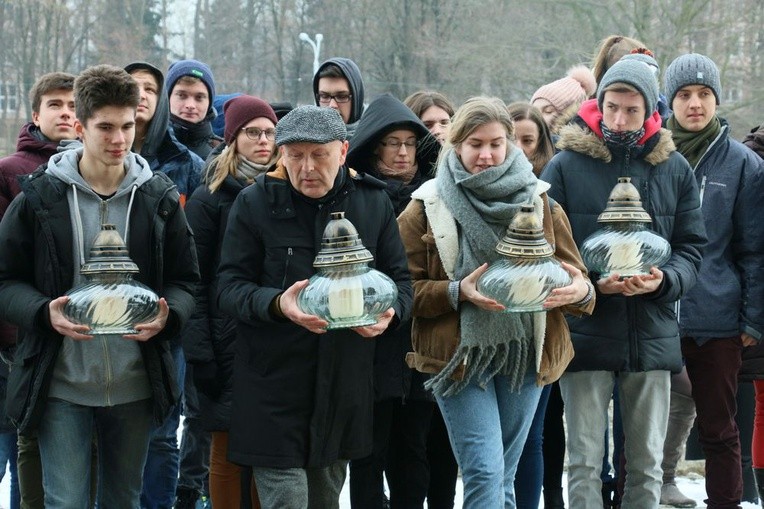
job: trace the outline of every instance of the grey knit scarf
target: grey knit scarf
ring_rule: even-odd
[[[484,262],[493,262],[501,257],[494,249],[510,222],[522,205],[532,203],[537,183],[530,164],[519,149],[514,148],[502,164],[475,174],[467,173],[453,148],[445,155],[436,175],[438,193],[458,225],[458,241],[460,250],[454,271],[454,277],[457,281],[467,276]],[[475,378],[482,387],[496,374],[508,375],[512,390],[518,390],[528,369],[533,347],[533,315],[529,313],[502,313],[483,310],[468,301],[460,304],[460,345],[445,368],[425,385],[437,395],[449,396],[457,393]],[[466,363],[464,378],[456,382],[451,378],[456,369]]]
[[[240,155],[238,159],[237,173],[249,182],[253,182],[257,176],[268,171],[271,165],[270,163],[265,165],[252,162]]]

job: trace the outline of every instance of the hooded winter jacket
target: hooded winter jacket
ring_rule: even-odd
[[[19,340],[9,379],[7,403],[8,415],[23,434],[36,429],[48,398],[53,392],[67,398],[74,393],[77,401],[92,401],[95,406],[115,404],[145,395],[153,398],[155,421],[160,423],[177,399],[178,389],[173,362],[169,352],[168,339],[177,335],[193,308],[193,286],[199,278],[192,235],[180,206],[178,194],[167,177],[150,171],[146,162],[131,153],[126,160],[127,173],[122,191],[117,192],[113,206],[128,213],[129,221],[115,216],[110,217],[126,238],[130,255],[141,271],[135,277],[165,298],[171,310],[165,329],[151,340],[137,344],[138,352],[130,347],[122,350],[124,339],[102,336],[75,346],[74,341],[58,334],[49,324],[48,303],[71,289],[77,279],[83,246],[87,247],[88,218],[81,214],[82,228],[68,199],[77,192],[79,201],[92,203],[93,197],[77,183],[76,161],[81,151],[68,151],[53,158],[51,171],[37,171],[22,181],[22,193],[12,204],[0,225],[0,315],[20,328]],[[83,210],[91,206],[82,202]]]
[[[350,167],[360,172],[365,172],[386,183],[386,191],[391,200],[396,217],[403,211],[411,199],[411,194],[421,185],[434,176],[434,169],[440,145],[421,121],[407,106],[390,94],[386,93],[376,98],[367,106],[349,146],[346,163]],[[375,398],[379,400],[390,398],[429,400],[431,396],[423,388],[424,377],[407,366],[404,358],[411,349],[411,322],[407,321],[395,330],[390,330],[376,339],[374,374]],[[417,135],[417,147],[416,154],[417,172],[409,183],[385,177],[378,171],[376,151],[380,141],[387,133],[400,129],[409,129]]]
[[[726,338],[738,336],[744,332],[760,341],[764,332],[764,229],[760,223],[764,212],[764,161],[738,141],[729,138],[729,127],[722,120],[722,130],[693,169],[699,187],[703,218],[708,236],[697,284],[686,292],[681,301],[679,319],[682,336],[693,337],[700,344],[711,338]]]
[[[364,111],[364,85],[360,70],[354,61],[347,58],[339,57],[335,57],[327,60],[322,63],[313,78],[313,92],[316,106],[320,106],[317,96],[318,92],[319,76],[322,70],[329,65],[336,65],[341,70],[348,82],[351,95],[351,111],[349,120],[346,125],[347,131],[347,139],[352,139],[358,122],[361,118]]]
[[[557,146],[562,150],[548,164],[540,177],[552,185],[548,194],[562,206],[570,220],[574,239],[579,249],[586,238],[600,228],[597,218],[605,208],[611,191],[620,176],[629,176],[641,195],[642,204],[653,220],[650,227],[670,242],[672,250],[671,258],[660,268],[664,275],[661,285],[655,292],[630,297],[598,294],[593,315],[568,318],[575,354],[568,371],[606,370],[636,372],[654,370],[669,370],[677,372],[681,369],[681,353],[675,304],[696,282],[706,237],[700,206],[698,188],[688,163],[676,150],[669,131],[660,128],[660,118],[657,112],[644,122],[645,134],[634,149],[612,148],[604,142],[600,126],[602,115],[598,110],[596,100],[585,101],[573,123],[562,128]],[[593,282],[600,278],[598,274],[589,274]]]
[[[292,322],[272,315],[271,307],[275,298],[290,286],[315,274],[312,263],[321,246],[322,234],[332,212],[345,211],[345,217],[355,225],[364,244],[374,258],[372,266],[388,275],[398,287],[398,299],[393,305],[395,316],[390,328],[408,319],[412,303],[412,289],[404,250],[390,201],[381,189],[385,185],[369,175],[356,174],[341,166],[331,192],[316,201],[294,191],[288,180],[285,168],[279,165],[275,171],[257,177],[255,183],[239,193],[231,210],[223,243],[218,292],[219,309],[237,318],[236,353],[234,360],[233,399],[228,459],[239,464],[277,468],[324,467],[339,459],[353,459],[367,456],[372,448],[373,369],[374,339],[367,339],[348,329],[333,330],[323,334],[315,334]]]
[[[164,76],[158,68],[146,62],[134,62],[126,66],[125,69],[129,74],[142,69],[152,74],[157,82],[158,86],[157,103],[154,115],[149,122],[144,142],[141,148],[140,155],[148,161],[152,171],[160,171],[168,176],[176,186],[183,206],[187,199],[199,185],[204,162],[202,158],[178,141],[170,126],[169,97],[164,92]]]

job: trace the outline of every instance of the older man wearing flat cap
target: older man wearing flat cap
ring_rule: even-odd
[[[223,244],[218,297],[220,308],[237,319],[236,356],[234,370],[234,389],[228,459],[252,468],[263,508],[337,508],[348,460],[367,456],[372,450],[372,430],[374,338],[408,317],[412,303],[412,291],[405,252],[401,242],[392,205],[380,181],[344,166],[347,150],[346,127],[336,110],[304,105],[289,112],[276,126],[276,142],[282,154],[277,169],[257,178],[254,184],[239,194],[231,210]],[[322,234],[332,212],[342,212],[355,225],[366,248],[373,253],[375,268],[389,275],[398,287],[398,300],[372,326],[326,331],[327,321],[300,311],[295,298],[315,272],[312,263],[320,248]]]

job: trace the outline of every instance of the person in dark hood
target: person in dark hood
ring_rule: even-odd
[[[387,93],[380,96],[370,103],[357,126],[355,135],[350,141],[347,159],[348,166],[360,172],[366,172],[387,183],[386,190],[392,201],[397,216],[410,201],[410,194],[423,183],[434,175],[434,166],[441,146],[416,115],[398,99]]]
[[[205,64],[196,60],[181,60],[170,65],[167,74],[167,79],[165,88],[170,101],[170,120],[174,131],[179,141],[204,160],[206,160],[210,152],[224,140],[213,133],[212,122],[217,114],[212,101],[216,97],[214,79],[211,69]]]
[[[341,57],[335,57],[327,60],[321,64],[313,79],[313,91],[316,105],[322,107],[331,107],[339,112],[346,126],[348,133],[348,140],[352,139],[356,126],[364,111],[364,86],[360,70],[354,61]]]
[[[426,446],[434,402],[422,387],[426,377],[405,365],[405,355],[411,348],[411,323],[407,321],[397,329],[386,331],[375,343],[374,375],[375,401],[373,418],[374,442],[372,455],[352,461],[350,467],[350,494],[352,507],[381,507],[383,496],[383,471],[387,472],[392,506],[422,506],[427,494],[429,474]],[[387,183],[386,191],[392,202],[396,217],[411,200],[411,194],[423,183],[432,178],[440,145],[417,116],[404,104],[390,94],[383,94],[370,103],[358,124],[355,135],[351,140],[347,160],[348,166],[360,172],[365,172]]]
[[[140,99],[136,113],[136,134],[131,151],[139,154],[149,163],[151,170],[166,174],[177,187],[182,206],[198,186],[203,165],[202,159],[177,140],[169,126],[169,102],[164,90],[164,76],[158,68],[146,62],[134,62],[125,66],[125,71],[133,77],[139,85]],[[153,429],[146,463],[141,497],[143,508],[170,507],[175,500],[178,480],[180,451],[177,442],[177,430],[180,424],[181,408],[178,404],[162,425]],[[185,444],[201,442],[200,447],[191,448],[198,453],[182,455],[180,482],[191,484],[184,472],[189,470],[188,463],[203,466],[208,459],[202,452],[209,448],[209,439],[204,441],[203,433],[199,433],[202,437],[193,441],[186,440]],[[178,372],[178,379],[183,384],[185,377],[185,365],[179,338],[170,344]],[[195,400],[194,393],[183,388],[188,408]],[[185,423],[184,433],[192,422]],[[202,469],[197,467],[191,471]]]
[[[746,146],[755,152],[764,160],[764,124],[753,128],[750,132],[746,137],[743,142]]]

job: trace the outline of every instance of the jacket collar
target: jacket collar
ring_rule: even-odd
[[[556,145],[559,150],[570,150],[606,162],[611,162],[613,155],[611,151],[604,142],[600,125],[602,114],[598,109],[596,100],[590,100],[583,103],[578,115],[573,122],[563,127],[560,131],[560,137]],[[666,161],[676,149],[669,130],[662,128],[659,114],[655,111],[652,116],[645,121],[645,134],[638,143],[644,146],[644,150],[638,157],[654,166]]]

